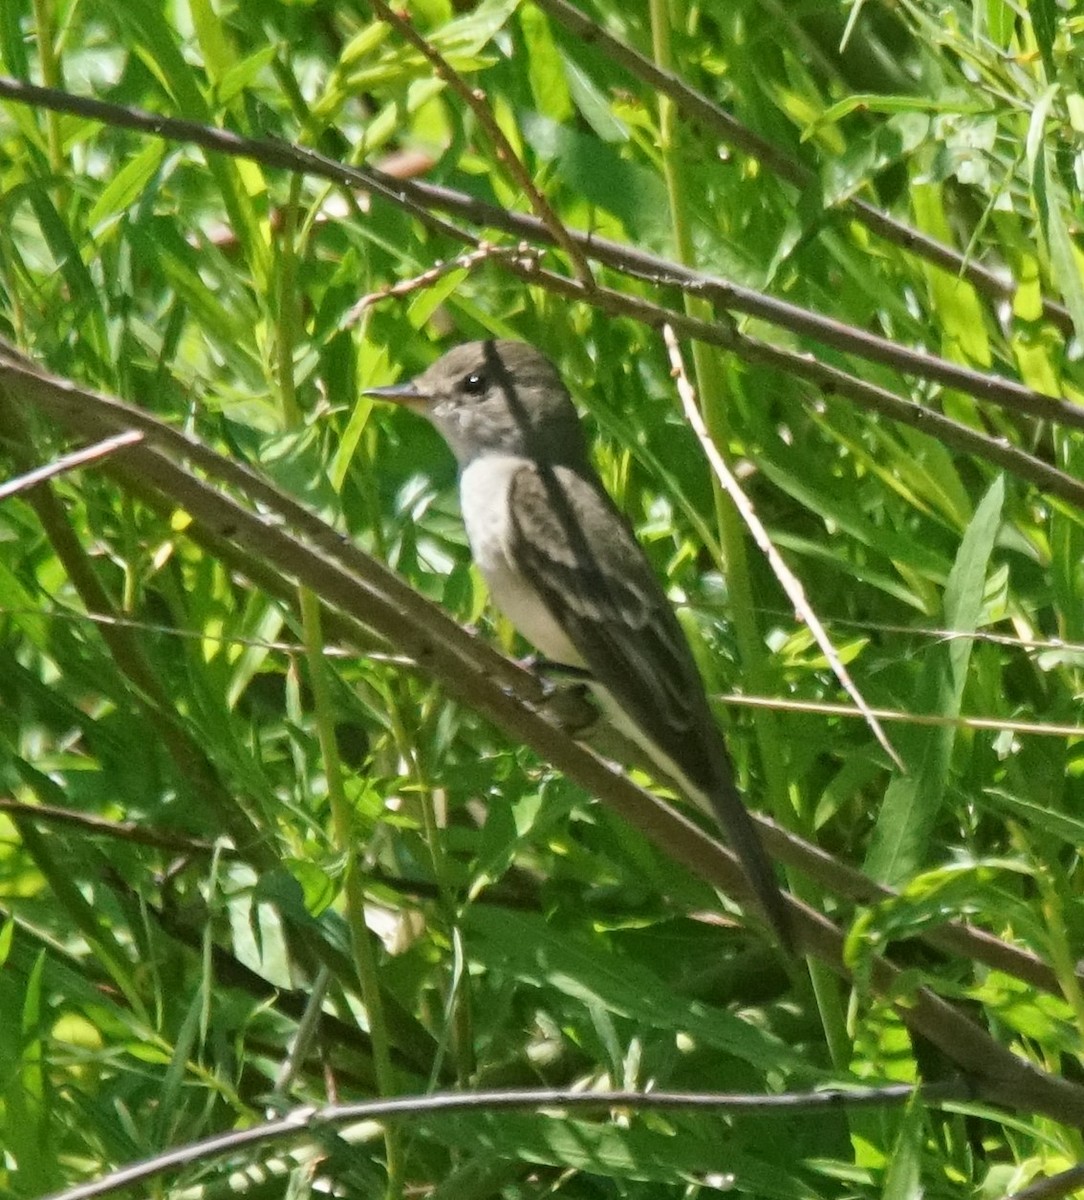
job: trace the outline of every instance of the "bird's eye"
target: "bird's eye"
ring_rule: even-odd
[[[461,383],[461,390],[467,394],[472,395],[478,395],[485,391],[486,385],[485,377],[481,372],[475,371],[464,377]]]

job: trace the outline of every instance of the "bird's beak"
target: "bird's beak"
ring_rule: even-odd
[[[365,389],[363,393],[366,396],[395,403],[408,407],[418,407],[424,405],[429,398],[418,388],[416,381],[409,380],[404,382],[387,386]]]

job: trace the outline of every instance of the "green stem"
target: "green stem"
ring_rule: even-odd
[[[1056,884],[1049,867],[1043,866],[1034,876],[1041,899],[1047,934],[1051,964],[1055,971],[1065,998],[1072,1010],[1079,1034],[1084,1040],[1084,997],[1077,974],[1076,959],[1073,953],[1066,927],[1062,896],[1069,893],[1069,886],[1059,870]],[[1018,835],[1017,840],[1026,841]]]
[[[369,1026],[377,1086],[382,1097],[396,1095],[397,1085],[381,992],[377,951],[365,917],[365,882],[357,859],[353,812],[345,793],[342,765],[335,736],[334,706],[328,682],[319,601],[308,588],[298,589],[303,638],[317,734],[326,776],[334,839],[345,856],[344,896],[346,921],[350,931],[353,956]],[[287,202],[280,239],[276,360],[279,394],[287,428],[297,429],[302,424],[303,416],[297,400],[293,369],[294,354],[300,323],[297,307],[297,217],[301,195],[301,178],[295,175]],[[391,1200],[402,1195],[402,1164],[398,1136],[393,1126],[387,1125],[384,1132],[387,1173],[386,1196]]]
[[[437,888],[439,909],[446,925],[449,942],[454,946],[461,944],[455,890],[448,869],[442,833],[436,809],[433,786],[416,751],[417,737],[411,736],[403,720],[397,689],[389,687],[384,694],[397,753],[408,766],[409,774],[416,783],[425,841],[429,849],[433,873]],[[455,970],[454,964],[449,979],[449,990],[445,1011],[449,1015],[452,1048],[458,1083],[465,1087],[469,1085],[475,1072],[472,1006],[467,973]],[[433,1080],[439,1078],[442,1058],[439,1054],[431,1073]]]
[[[748,567],[744,526],[738,513],[713,475],[713,494],[720,541],[726,565],[729,601],[745,686],[754,694],[770,693],[770,672],[757,620]],[[659,143],[677,259],[692,267],[696,259],[689,220],[685,181],[675,148],[679,113],[669,95],[658,95]],[[774,712],[759,709],[752,717],[767,804],[775,819],[788,828],[793,822],[786,749]],[[708,430],[714,444],[727,459],[729,439],[725,386],[726,373],[718,350],[700,341],[692,342],[693,375]],[[808,959],[808,969],[829,1050],[836,1067],[845,1068],[851,1055],[836,983],[826,968]],[[660,69],[672,70],[671,27],[681,21],[681,0],[649,0],[653,58]],[[714,320],[711,303],[686,293],[683,305],[688,316],[702,320]],[[801,898],[818,903],[800,879],[789,879],[790,886]]]
[[[44,86],[61,90],[63,84],[59,61],[56,51],[54,26],[51,0],[33,0],[34,23],[37,37],[38,54]],[[56,185],[60,187],[69,174],[65,168],[62,139],[60,133],[60,114],[50,110],[46,115],[46,131],[49,161]]]

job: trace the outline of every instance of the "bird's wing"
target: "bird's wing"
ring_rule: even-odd
[[[710,790],[718,781],[720,771],[729,771],[723,745],[708,707],[699,673],[681,627],[631,528],[599,486],[567,467],[545,468],[532,463],[517,471],[510,485],[510,557],[539,593],[599,684],[605,686],[631,721],[697,786]]]
[[[597,682],[605,687],[648,744],[655,746],[712,807],[784,947],[793,947],[793,932],[789,914],[762,843],[736,787],[725,744],[712,715],[696,664],[676,617],[631,528],[598,484],[567,467],[546,467],[532,462],[515,471],[510,484],[509,558],[539,594]]]

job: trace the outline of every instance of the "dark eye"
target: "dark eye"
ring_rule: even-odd
[[[475,371],[464,377],[461,383],[461,390],[469,395],[478,395],[484,392],[486,388],[486,381],[485,377],[481,372]]]

